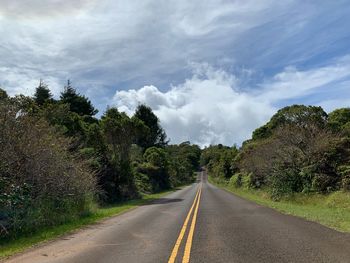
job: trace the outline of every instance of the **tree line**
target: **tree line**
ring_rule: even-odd
[[[9,97],[4,89],[0,89],[0,238],[9,238],[25,233],[32,233],[41,227],[60,224],[91,213],[97,204],[102,205],[139,197],[144,193],[152,193],[193,182],[195,172],[199,167],[201,149],[187,141],[178,145],[170,145],[165,132],[161,126],[158,118],[147,105],[139,105],[132,117],[114,107],[107,108],[100,118],[96,118],[97,110],[86,96],[79,94],[69,80],[65,86],[58,99],[54,99],[48,85],[41,80],[33,97],[21,95]]]
[[[220,145],[211,146],[203,150],[201,164],[206,166],[209,172],[214,178],[228,181],[234,186],[255,189],[265,189],[269,191],[272,198],[276,200],[295,193],[327,193],[340,190],[350,191],[350,108],[339,108],[328,114],[320,107],[300,105],[293,105],[281,109],[264,125],[255,130],[252,134],[252,138],[244,142],[240,148]]]

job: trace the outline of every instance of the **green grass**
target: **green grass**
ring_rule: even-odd
[[[342,232],[350,232],[350,193],[338,191],[326,195],[320,194],[294,194],[294,195],[279,201],[272,201],[267,191],[240,188],[236,188],[222,181],[219,182],[210,178],[210,182],[235,194],[245,199],[253,201],[264,206],[270,207],[285,214],[293,215],[304,218],[308,220],[317,222],[321,224]]]
[[[2,259],[23,251],[33,246],[43,242],[48,241],[66,234],[79,229],[83,227],[97,222],[103,219],[117,215],[134,208],[149,202],[160,198],[174,191],[174,190],[155,194],[143,195],[141,199],[132,200],[96,209],[96,211],[89,215],[67,223],[62,225],[51,227],[44,228],[34,234],[30,236],[22,236],[12,240],[2,241],[0,243],[0,259]]]

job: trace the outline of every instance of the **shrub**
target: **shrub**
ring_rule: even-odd
[[[339,167],[339,173],[340,173],[342,178],[341,183],[342,190],[343,189],[347,191],[350,191],[350,165],[344,165]]]
[[[334,177],[327,174],[321,173],[316,173],[313,178],[312,183],[312,189],[316,192],[328,192],[333,191],[338,189],[338,180]]]
[[[277,200],[279,200],[282,196],[289,195],[295,192],[300,192],[302,188],[302,181],[298,171],[293,169],[289,167],[284,167],[281,165],[277,165],[274,169],[274,171],[269,178],[269,183],[271,190],[271,195],[272,199]]]
[[[87,169],[85,164],[78,156],[74,156],[68,152],[69,141],[58,134],[44,121],[24,112],[14,103],[0,103],[0,215],[0,222],[4,233],[10,236],[23,232],[31,232],[43,226],[53,225],[61,223],[90,212],[96,192],[95,176]]]
[[[241,187],[247,189],[248,189],[255,186],[252,183],[252,178],[251,174],[239,173],[237,173],[231,177],[229,181],[230,186],[236,187],[237,188]]]

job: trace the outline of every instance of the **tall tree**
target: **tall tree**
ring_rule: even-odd
[[[39,85],[36,89],[36,91],[34,95],[34,100],[38,105],[42,105],[46,102],[50,101],[52,99],[52,95],[48,87],[48,85],[41,80],[40,79]]]
[[[82,116],[93,116],[97,114],[98,110],[94,108],[90,100],[86,97],[77,93],[76,89],[71,86],[71,83],[69,79],[67,83],[67,84],[64,89],[64,90],[61,94],[60,98],[63,103],[67,103],[70,107],[70,111],[74,112]]]
[[[140,120],[149,128],[148,132],[141,135],[138,139],[137,144],[146,149],[153,146],[164,146],[169,142],[165,140],[167,136],[165,132],[161,126],[158,118],[153,112],[151,108],[143,104],[142,104],[137,107],[134,117],[138,118]]]
[[[143,133],[144,130],[147,130],[144,124],[137,118],[129,118],[125,113],[121,113],[115,108],[109,108],[101,119],[101,125],[109,150],[110,162],[113,168],[109,176],[109,180],[112,188],[109,192],[115,195],[114,197],[110,197],[110,199],[121,197],[126,194],[130,196],[135,192],[134,185],[134,180],[130,164],[130,150],[131,146],[136,140],[140,133]]]

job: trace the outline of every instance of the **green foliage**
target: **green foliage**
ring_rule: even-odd
[[[39,227],[57,224],[89,212],[96,192],[96,187],[94,175],[87,168],[84,162],[78,157],[69,153],[69,141],[56,132],[43,120],[25,112],[15,103],[6,102],[0,104],[0,146],[0,208],[2,234],[13,236],[19,233],[36,231]]]
[[[279,164],[275,164],[274,171],[268,179],[269,184],[271,188],[271,197],[275,200],[279,200],[282,196],[289,195],[295,192],[301,192],[303,188],[302,181],[299,171],[287,165]]]
[[[49,89],[47,84],[45,84],[41,79],[39,85],[36,89],[34,96],[34,100],[38,105],[42,105],[45,103],[52,101],[52,95]]]
[[[46,104],[41,107],[39,114],[43,117],[48,121],[50,125],[54,126],[58,131],[64,134],[69,137],[74,137],[77,139],[81,139],[84,135],[84,122],[82,117],[76,113],[71,111],[69,105],[60,103],[56,103],[54,104]]]
[[[164,148],[156,147],[151,147],[146,150],[143,156],[143,163],[138,164],[136,178],[139,190],[143,192],[153,192],[188,183],[193,182],[194,178],[194,173],[199,167],[199,161],[201,152],[198,146],[192,145],[188,142],[186,142],[179,145],[169,145]]]
[[[273,126],[269,123],[267,124],[262,126],[253,131],[252,138],[254,140],[258,140],[267,138],[271,136],[272,134],[272,130],[271,126]]]
[[[231,187],[248,189],[252,187],[251,179],[251,175],[250,174],[240,173],[236,173],[230,178],[229,183],[229,184]]]
[[[136,109],[134,117],[135,117],[142,121],[147,128],[148,126],[148,130],[141,134],[140,135],[136,143],[145,149],[146,149],[153,146],[157,146],[161,147],[166,145],[167,143],[166,138],[166,134],[165,132],[160,125],[158,117],[154,114],[151,108],[143,104],[141,104]]]
[[[8,98],[8,96],[7,92],[3,89],[0,88],[0,100],[4,100]]]
[[[74,112],[81,116],[93,116],[98,113],[98,110],[94,108],[90,100],[84,96],[81,95],[77,93],[76,89],[72,87],[70,81],[68,80],[67,84],[64,89],[64,90],[61,94],[60,98],[62,103],[67,104],[69,105],[71,113],[72,112]]]
[[[211,146],[204,149],[202,153],[201,160],[201,164],[207,167],[209,173],[215,177],[222,177],[228,179],[234,174],[238,171],[236,163],[236,158],[239,152],[236,146],[232,147],[225,147],[221,145]]]
[[[329,114],[328,121],[328,125],[332,130],[336,132],[340,132],[348,136],[350,136],[350,108],[341,108],[335,110]]]
[[[147,149],[144,155],[144,159],[147,164],[141,167],[140,172],[147,174],[153,187],[153,191],[159,191],[163,189],[167,189],[170,188],[168,161],[168,157],[166,151],[163,149],[155,147],[152,147]]]
[[[69,81],[58,101],[53,100],[48,86],[41,81],[33,98],[21,95],[9,98],[4,90],[0,90],[0,163],[0,235],[10,238],[22,233],[32,233],[41,228],[75,221],[91,212],[96,200],[101,203],[112,203],[131,198],[139,197],[142,192],[156,192],[194,181],[194,171],[199,168],[200,148],[187,142],[180,145],[167,146],[166,135],[157,117],[150,108],[144,105],[139,106],[134,117],[130,117],[114,108],[109,108],[99,120],[93,117],[97,112],[88,98],[77,93]]]
[[[348,164],[344,165],[339,166],[338,170],[342,178],[341,185],[344,190],[350,191],[350,165]]]
[[[169,158],[170,179],[172,186],[175,186],[193,182],[194,180],[194,172],[200,170],[200,162],[201,150],[197,145],[193,145],[189,142],[184,142],[178,145],[170,145],[165,148],[168,154]]]
[[[326,193],[340,189],[349,190],[350,140],[345,128],[349,124],[350,112],[348,108],[336,110],[328,116],[321,107],[294,105],[279,110],[268,123],[255,130],[251,140],[246,141],[238,152],[229,154],[229,148],[220,145],[207,148],[203,150],[201,159],[212,177],[230,179],[230,184],[234,187],[242,187],[243,174],[249,174],[249,188],[268,188],[273,200],[279,200],[285,196],[290,196],[298,192],[309,193],[313,192]]]
[[[281,109],[274,115],[272,117],[268,123],[257,129],[253,132],[252,139],[255,140],[264,139],[268,138],[272,135],[274,130],[285,125],[293,125],[301,127],[305,127],[310,124],[310,123],[319,127],[324,127],[327,119],[327,115],[321,107],[300,105],[292,105]]]
[[[184,142],[179,145],[169,145],[164,148],[156,147],[151,147],[146,150],[143,156],[143,161],[136,164],[136,182],[141,192],[152,192],[193,182],[194,178],[194,171],[199,170],[199,162],[201,151],[197,145],[192,145],[188,142]]]
[[[136,140],[138,136],[145,128],[142,122],[135,118],[129,118],[125,113],[121,113],[115,108],[109,108],[102,117],[101,124],[102,131],[107,144],[107,157],[110,168],[105,177],[104,184],[107,189],[108,199],[111,200],[116,200],[119,198],[125,198],[136,195],[136,190],[134,182],[134,178],[131,166],[130,157],[130,150],[131,146]]]

